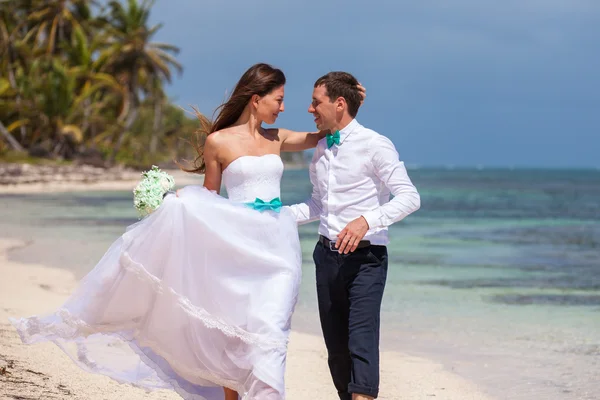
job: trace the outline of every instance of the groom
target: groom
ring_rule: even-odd
[[[364,127],[355,119],[362,99],[357,88],[358,82],[350,73],[332,72],[315,81],[312,102],[308,111],[314,115],[318,130],[329,130],[333,133],[320,141],[315,151],[310,167],[310,179],[313,186],[312,196],[305,202],[290,207],[300,224],[319,219],[319,239],[313,254],[316,267],[316,277],[320,319],[328,354],[329,369],[341,400],[360,400],[377,398],[379,388],[379,346],[380,308],[386,279],[388,264],[387,244],[389,240],[387,227],[419,209],[420,197],[390,140],[374,131]],[[395,196],[390,202],[390,193]]]

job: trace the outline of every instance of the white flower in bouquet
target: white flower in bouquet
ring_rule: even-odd
[[[160,184],[163,190],[166,192],[172,189],[174,185],[174,181],[172,177],[170,176],[162,176],[160,180]]]
[[[175,184],[173,177],[162,171],[157,166],[153,166],[150,170],[142,173],[142,179],[133,191],[134,195],[134,206],[138,212],[140,219],[154,212],[161,204],[166,193],[172,190]]]

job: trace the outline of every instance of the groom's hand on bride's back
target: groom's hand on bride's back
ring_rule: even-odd
[[[335,246],[339,253],[346,254],[355,251],[359,243],[365,236],[369,228],[368,222],[362,216],[350,222],[340,233],[337,238]]]

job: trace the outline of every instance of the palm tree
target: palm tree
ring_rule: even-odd
[[[4,125],[1,120],[0,123],[0,132],[4,138],[13,149],[14,150],[20,152],[24,152],[25,150],[15,138],[11,135],[9,130]]]
[[[95,147],[113,161],[121,148],[138,151],[149,149],[147,162],[156,157],[164,157],[176,143],[175,139],[182,131],[191,132],[193,128],[191,120],[178,116],[179,109],[170,104],[164,92],[164,84],[171,80],[174,69],[181,72],[182,68],[174,56],[180,51],[177,47],[162,43],[153,43],[152,38],[162,25],[148,26],[150,8],[154,2],[147,0],[0,0],[0,140],[9,144],[0,149],[27,150],[40,154],[68,157],[86,148]],[[106,5],[99,16],[93,12],[95,5]]]
[[[71,45],[65,49],[65,54],[67,63],[70,67],[69,74],[76,78],[79,84],[77,90],[83,96],[83,118],[81,129],[84,136],[90,125],[93,110],[100,111],[107,105],[101,99],[106,96],[107,91],[119,97],[123,101],[126,95],[126,89],[122,87],[112,75],[105,73],[99,71],[99,64],[93,59],[93,55],[99,42],[92,40],[91,44],[82,29],[78,27],[74,31],[72,36]]]
[[[151,100],[154,106],[154,117],[150,142],[149,147],[149,154],[155,154],[157,150],[159,138],[163,122],[163,111],[166,100],[166,96],[163,88],[162,81],[158,79],[153,79],[151,86]]]
[[[0,134],[14,151],[20,152],[24,152],[25,148],[23,146],[11,133],[13,131],[26,125],[29,121],[21,116],[21,111],[23,108],[21,100],[17,90],[13,88],[8,79],[0,76]],[[4,124],[8,122],[8,126]]]
[[[175,68],[178,72],[182,72],[182,65],[172,56],[180,51],[176,46],[164,43],[152,43],[151,39],[162,26],[161,24],[148,28],[148,21],[153,0],[145,0],[140,4],[135,0],[128,0],[126,9],[119,1],[109,1],[109,13],[104,40],[106,47],[100,54],[98,61],[103,66],[103,70],[116,76],[120,83],[128,88],[127,117],[117,138],[110,159],[113,163],[123,143],[126,134],[136,120],[139,110],[140,99],[141,79],[152,81],[156,79],[170,81],[172,77],[171,69]]]
[[[22,101],[20,92],[18,88],[17,75],[16,69],[20,66],[24,68],[30,58],[30,53],[21,35],[21,24],[19,24],[18,19],[21,10],[13,3],[2,1],[0,11],[0,60],[3,61],[1,67],[5,72],[11,87],[16,93],[16,106],[17,110],[22,110]],[[21,141],[25,139],[27,133],[25,124],[20,124]],[[10,145],[14,148],[14,142]]]
[[[5,118],[9,119],[13,111],[17,109],[17,106],[12,103],[12,97],[10,92],[14,92],[7,80],[3,78],[0,78],[0,110],[3,110],[0,114],[0,134],[14,151],[22,152],[26,150],[23,147],[14,137],[11,133],[11,131],[25,124],[26,121],[22,120],[17,120],[7,127],[2,120]]]
[[[69,40],[72,32],[77,28],[81,28],[81,18],[87,16],[91,15],[89,8],[93,0],[45,0],[41,2],[35,2],[34,8],[29,15],[28,20],[34,25],[27,36],[34,37],[34,43],[39,46],[46,48],[46,53],[50,55],[55,53],[59,45]]]
[[[107,92],[120,93],[122,89],[115,79],[109,75],[95,72],[89,69],[89,65],[71,67],[58,58],[49,60],[42,60],[34,64],[30,73],[37,78],[33,90],[35,94],[32,104],[27,108],[28,119],[32,121],[36,127],[38,132],[46,132],[46,134],[34,135],[33,140],[37,143],[41,142],[46,144],[44,147],[54,155],[69,159],[76,154],[78,146],[85,141],[85,131],[89,126],[91,115],[105,110],[106,103],[101,101],[88,101],[99,95]]]

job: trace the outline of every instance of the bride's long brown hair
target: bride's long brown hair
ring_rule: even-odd
[[[252,66],[244,73],[236,85],[229,99],[215,110],[217,114],[216,118],[212,122],[196,109],[194,111],[200,122],[200,127],[196,132],[196,141],[193,145],[198,154],[193,164],[193,168],[187,169],[180,167],[183,171],[201,174],[205,172],[206,168],[203,155],[204,153],[204,144],[207,137],[212,133],[228,127],[232,125],[239,119],[248,103],[251,99],[253,95],[265,96],[275,89],[282,86],[287,82],[284,74],[281,70],[264,63],[260,63]]]

